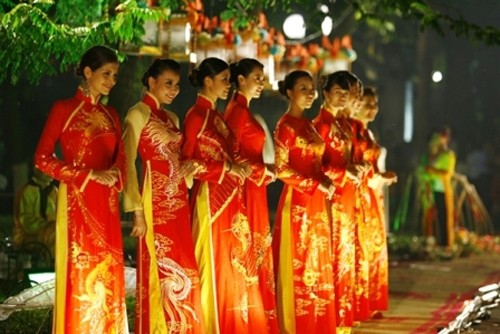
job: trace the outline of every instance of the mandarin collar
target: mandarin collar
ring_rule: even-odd
[[[201,94],[198,94],[197,97],[196,104],[204,108],[208,108],[213,110],[215,109],[215,105],[214,101],[213,101],[207,97]]]
[[[156,97],[150,93],[148,92],[146,92],[142,100],[142,102],[143,102],[147,105],[153,110],[159,110],[160,108],[160,103]]]
[[[241,93],[237,91],[236,91],[233,96],[233,99],[239,104],[241,104],[245,106],[248,106],[248,100],[246,96]]]
[[[328,120],[332,120],[335,119],[336,115],[335,117],[330,111],[323,107],[322,106],[320,110],[321,118],[323,118]]]
[[[305,122],[309,122],[309,121],[304,115],[300,116],[296,116],[292,115],[287,111],[285,114],[285,117],[294,122],[297,122],[301,123]]]
[[[86,96],[84,93],[83,89],[80,87],[79,87],[76,92],[76,98],[87,103],[95,105],[99,104],[100,98],[101,96],[98,97],[95,102],[92,101],[92,97],[90,96]]]

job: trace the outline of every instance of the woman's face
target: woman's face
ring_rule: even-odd
[[[161,104],[171,104],[175,97],[179,94],[180,90],[180,75],[174,71],[166,70],[156,78],[152,77],[148,77],[149,91],[152,95],[156,97]]]
[[[91,95],[95,97],[102,95],[109,95],[111,90],[117,82],[117,77],[118,73],[119,65],[118,63],[108,63],[93,71],[88,66],[84,68],[84,73],[87,83]]]
[[[229,69],[227,69],[212,77],[214,78],[210,78],[211,84],[209,88],[209,92],[211,96],[216,99],[227,99],[230,89],[230,73]]]
[[[325,107],[330,110],[336,109],[340,109],[345,108],[349,95],[349,90],[342,89],[339,85],[335,84],[328,90],[323,90],[324,102]]]
[[[302,110],[311,108],[315,98],[316,92],[312,78],[306,77],[302,77],[297,79],[292,89],[287,90],[288,95],[290,102],[298,106]]]
[[[378,100],[376,96],[363,96],[361,102],[361,106],[357,115],[358,118],[364,121],[370,122],[374,120],[377,114],[379,109],[378,106]]]
[[[239,88],[240,92],[248,98],[259,98],[262,92],[264,85],[264,74],[262,68],[256,67],[245,79],[242,75],[238,76]]]
[[[355,115],[358,112],[361,105],[362,89],[362,88],[359,84],[355,84],[350,87],[349,92],[349,96],[348,101],[346,107],[350,109],[351,113],[351,116]]]

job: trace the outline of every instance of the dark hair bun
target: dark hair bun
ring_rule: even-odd
[[[198,78],[199,74],[199,70],[200,69],[196,68],[192,70],[188,77],[188,79],[192,86],[196,87],[200,87],[200,83]]]
[[[238,63],[236,62],[234,62],[229,65],[230,75],[230,82],[233,83],[237,84],[237,78],[239,74],[238,67]]]
[[[278,89],[279,93],[283,95],[288,98],[288,97],[285,86],[285,82],[284,80],[280,80],[279,82],[278,80]]]
[[[115,50],[103,45],[97,45],[90,48],[83,54],[77,67],[76,66],[75,74],[78,76],[84,77],[84,68],[89,67],[93,72],[108,63],[119,63],[119,61]]]

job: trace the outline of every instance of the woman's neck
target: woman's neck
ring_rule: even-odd
[[[342,108],[337,108],[329,106],[330,105],[323,104],[322,108],[333,116],[336,117],[339,113],[341,109]]]
[[[206,99],[212,102],[212,108],[216,108],[215,107],[217,101],[217,97],[215,95],[211,94],[206,90],[202,89],[202,91],[198,94],[200,95]]]
[[[301,108],[294,104],[290,104],[290,105],[287,112],[290,115],[294,117],[300,118],[302,117],[304,113],[304,109]]]
[[[90,95],[91,103],[94,105],[98,103],[100,99],[101,95],[99,94],[93,94],[91,93]]]
[[[368,127],[369,120],[368,122],[368,120],[356,117],[355,118],[360,121],[365,129]]]
[[[354,117],[353,116],[352,110],[348,107],[347,107],[338,111],[338,116],[340,116],[348,118]]]
[[[157,108],[159,109],[161,106],[161,104],[158,98],[152,93],[148,91],[147,90],[146,95],[148,95],[155,103]]]
[[[252,98],[252,97],[243,92],[244,91],[239,90],[237,91],[238,93],[239,94],[245,97],[247,102],[247,106],[249,106],[250,102]]]

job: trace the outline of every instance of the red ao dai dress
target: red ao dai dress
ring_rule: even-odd
[[[368,185],[368,180],[371,176],[371,172],[364,174],[358,187],[356,193],[356,216],[357,220],[356,224],[355,241],[356,251],[355,249],[356,269],[354,319],[358,321],[363,321],[369,319],[371,315],[369,296],[369,267],[370,253],[372,249],[371,243],[373,238],[370,223],[372,216],[370,198],[370,193]],[[364,157],[364,153],[368,148],[369,143],[362,123],[358,120],[353,118],[349,118],[354,134],[352,162],[360,164],[365,162]]]
[[[333,181],[336,188],[334,196],[331,201],[332,211],[332,235],[334,250],[334,276],[336,299],[337,327],[352,327],[354,319],[353,309],[354,303],[355,268],[355,247],[354,243],[356,222],[355,200],[356,186],[346,175],[347,169],[351,161],[353,135],[351,126],[347,118],[341,117],[335,117],[325,109],[321,109],[318,115],[312,122],[325,143],[325,152],[323,156],[323,168],[327,176]]]
[[[252,174],[245,182],[243,186],[243,197],[250,226],[252,245],[256,269],[259,280],[260,296],[262,301],[256,299],[255,303],[263,303],[259,307],[264,308],[267,319],[268,333],[279,333],[276,310],[275,281],[272,256],[271,239],[266,186],[272,179],[266,175],[266,167],[263,160],[263,149],[266,136],[263,128],[251,113],[248,107],[248,102],[246,97],[236,92],[226,108],[225,117],[227,124],[234,132],[240,157],[252,166]],[[262,330],[258,333],[267,333]]]
[[[199,94],[194,106],[188,111],[185,120],[185,140],[183,146],[183,153],[187,158],[196,160],[202,164],[203,170],[196,174],[191,201],[193,221],[193,234],[195,242],[195,254],[199,267],[201,283],[202,304],[206,332],[211,334],[248,333],[261,333],[266,328],[264,311],[262,302],[258,303],[259,298],[258,279],[252,244],[252,236],[248,219],[243,209],[242,192],[238,179],[227,173],[230,164],[237,161],[235,141],[233,135],[211,100]]]
[[[137,253],[137,284],[135,333],[203,333],[203,321],[201,309],[199,277],[194,252],[194,245],[191,236],[188,190],[184,178],[179,175],[181,152],[182,134],[179,128],[178,119],[176,115],[161,108],[159,102],[148,92],[142,100],[129,110],[125,119],[124,142],[127,158],[127,181],[124,193],[123,205],[126,212],[143,209],[147,227],[146,235],[138,240]],[[141,188],[140,192],[135,162],[138,154],[142,163]]]
[[[387,310],[388,306],[388,252],[384,216],[385,218],[383,192],[382,187],[373,188],[367,187],[368,195],[367,202],[365,206],[367,213],[369,219],[367,221],[369,232],[369,236],[368,240],[370,249],[368,254],[369,268],[369,303],[371,311],[378,311]],[[377,161],[381,153],[381,148],[372,133],[369,129],[364,129],[365,133],[363,137],[367,139],[367,146],[363,153],[363,160],[371,165],[371,169],[370,174],[373,175],[379,172],[377,165]]]
[[[325,145],[309,120],[285,114],[279,119],[275,132],[277,177],[285,183],[278,206],[273,243],[274,258],[277,275],[278,313],[281,333],[336,333],[336,320],[334,296],[333,262],[330,207],[324,194],[317,189],[322,180],[326,178],[321,169],[323,153],[325,149]]]
[[[123,249],[118,193],[122,188],[125,169],[125,156],[121,139],[121,128],[118,115],[113,108],[97,103],[93,104],[91,99],[78,90],[75,97],[54,103],[42,133],[34,158],[36,167],[60,182],[56,227],[57,248],[56,253],[56,285],[53,333],[75,334],[88,333],[100,333],[119,334],[128,333],[125,300]],[[119,179],[113,187],[102,185],[89,178],[93,170],[107,170],[115,167],[119,172]],[[54,156],[56,143],[60,143],[62,158]]]

